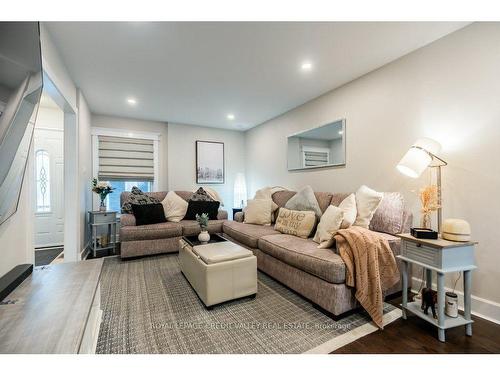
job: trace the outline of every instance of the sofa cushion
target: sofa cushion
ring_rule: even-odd
[[[261,237],[272,234],[280,234],[271,226],[266,226],[242,223],[234,221],[225,221],[222,226],[223,232],[228,235],[235,240],[249,247],[253,248],[257,248],[258,244],[258,239]]]
[[[318,249],[316,243],[310,239],[304,239],[289,235],[283,234],[271,235],[261,237],[258,242],[258,248],[265,253],[281,261],[320,278],[331,283],[345,283],[345,265],[340,256],[330,249]]]
[[[273,194],[272,197],[273,201],[280,207],[284,207],[288,201],[297,193],[293,191],[280,191]],[[323,213],[327,209],[331,202],[333,194],[328,192],[315,192],[314,194],[318,204]]]
[[[384,193],[382,200],[379,205],[372,218],[369,228],[374,231],[383,232],[391,234],[395,234],[402,233],[403,229],[405,212],[404,211],[404,199],[401,193],[395,192],[390,193]]]
[[[131,241],[144,240],[161,239],[182,236],[182,228],[181,224],[177,223],[169,222],[163,223],[138,226],[125,226],[120,228],[120,241]]]
[[[179,223],[182,227],[183,236],[189,236],[196,235],[200,233],[200,226],[196,220],[181,220]],[[209,233],[222,233],[222,225],[225,220],[209,220],[207,229]]]
[[[189,200],[187,210],[184,218],[187,220],[196,220],[196,215],[201,215],[206,212],[210,220],[216,220],[218,216],[220,202],[210,201],[197,201]]]

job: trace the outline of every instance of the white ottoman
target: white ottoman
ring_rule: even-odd
[[[179,242],[180,248],[179,253],[180,267],[182,272],[205,305],[208,307],[216,304],[243,297],[257,294],[257,261],[252,252],[230,241],[226,241],[192,246],[184,237]]]

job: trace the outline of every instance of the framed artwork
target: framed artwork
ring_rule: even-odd
[[[196,184],[224,184],[225,173],[224,166],[224,143],[220,142],[204,141],[196,141]]]

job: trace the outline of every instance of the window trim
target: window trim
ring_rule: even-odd
[[[92,177],[96,177],[98,174],[99,166],[98,149],[99,151],[98,136],[106,136],[139,139],[147,139],[153,141],[153,149],[154,157],[153,155],[154,179],[152,189],[152,191],[158,191],[159,173],[159,143],[161,139],[161,134],[159,133],[139,131],[132,131],[121,129],[113,129],[96,127],[92,127],[91,131],[92,143]],[[92,205],[94,210],[99,209],[99,200],[96,194],[92,194]]]

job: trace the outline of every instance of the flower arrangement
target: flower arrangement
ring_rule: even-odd
[[[92,183],[92,191],[100,196],[100,209],[101,211],[106,209],[105,200],[108,194],[112,193],[114,189],[109,183],[105,182],[100,182],[96,179],[98,178],[93,178]]]
[[[438,189],[436,185],[429,185],[420,189],[420,199],[422,206],[421,211],[423,215],[422,218],[422,227],[427,228],[431,228],[430,217],[431,213],[439,209],[440,208],[439,201],[438,193]]]
[[[207,213],[202,213],[201,215],[197,214],[196,215],[196,220],[200,226],[200,227],[202,231],[206,231],[208,227],[209,217]]]

